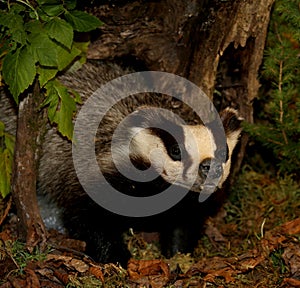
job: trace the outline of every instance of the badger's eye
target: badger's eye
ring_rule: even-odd
[[[168,151],[171,158],[175,161],[180,161],[181,159],[181,152],[180,148],[178,144],[173,144],[169,149],[169,151]]]

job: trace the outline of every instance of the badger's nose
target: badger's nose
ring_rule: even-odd
[[[213,178],[218,178],[222,175],[223,171],[222,165],[217,163],[215,160],[214,162],[211,158],[207,158],[201,162],[199,166],[199,174],[202,178],[206,179],[210,170],[211,169],[212,169],[211,174]]]
[[[207,178],[207,176],[209,172],[211,164],[211,158],[208,158],[204,160],[200,163],[199,168],[199,175],[204,178]]]

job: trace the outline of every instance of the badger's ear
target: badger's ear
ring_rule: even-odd
[[[229,107],[220,112],[220,117],[222,121],[226,136],[229,137],[233,136],[234,137],[238,138],[239,135],[242,129],[241,127],[241,123],[243,120],[244,119],[240,117],[237,110]]]

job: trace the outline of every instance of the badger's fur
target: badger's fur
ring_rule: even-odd
[[[86,241],[88,252],[92,257],[104,262],[124,259],[127,250],[123,248],[121,233],[131,228],[143,231],[161,231],[163,243],[169,243],[167,234],[183,233],[188,238],[188,232],[179,230],[185,226],[193,230],[197,223],[193,223],[200,207],[194,192],[200,192],[210,167],[210,161],[215,157],[216,147],[212,131],[201,123],[193,111],[184,104],[168,96],[151,94],[131,96],[117,103],[106,115],[100,123],[95,145],[97,160],[103,174],[112,186],[124,193],[136,196],[147,196],[161,192],[176,180],[178,185],[185,186],[191,184],[192,203],[187,200],[164,213],[151,217],[134,219],[114,214],[102,208],[92,201],[82,188],[77,178],[72,159],[72,144],[59,136],[55,129],[49,129],[44,141],[43,150],[39,165],[38,192],[58,207],[62,217],[63,225],[72,236]],[[67,86],[79,92],[84,101],[97,89],[103,84],[117,77],[129,72],[114,64],[94,63],[87,63],[78,71],[61,77],[61,81]],[[160,168],[156,179],[150,182],[140,182],[127,179],[118,170],[111,157],[111,147],[112,135],[123,118],[132,113],[134,121],[128,123],[118,141],[118,150],[114,159],[120,165],[126,168],[131,165],[143,171],[151,166]],[[226,162],[216,170],[216,177],[221,176],[219,187],[223,184],[229,174],[232,154],[240,133],[240,120],[235,110],[229,108],[220,113],[227,139],[227,155]],[[160,122],[170,121],[170,125],[178,135],[181,143],[177,143],[172,136],[159,129],[146,128],[149,120]],[[149,107],[165,108],[179,115],[187,124],[183,125],[175,120],[165,118],[161,115],[145,113]],[[167,250],[175,252],[188,244],[189,239],[183,239],[184,243],[180,243],[175,234],[175,244],[167,244]],[[127,137],[132,137],[130,148],[130,163],[126,163],[124,155],[123,140]],[[154,147],[160,154],[151,153]],[[161,168],[161,154],[165,160]],[[190,175],[198,175],[195,182]],[[191,145],[192,137],[197,145]],[[5,99],[0,99],[1,103],[5,103]],[[193,219],[187,219],[188,214]]]

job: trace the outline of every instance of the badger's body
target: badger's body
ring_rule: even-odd
[[[121,235],[130,228],[141,231],[151,231],[160,232],[164,250],[173,253],[177,250],[192,250],[191,241],[195,239],[193,235],[197,230],[197,223],[201,214],[201,207],[197,200],[198,195],[207,176],[211,160],[215,158],[216,148],[212,132],[205,127],[190,108],[169,96],[150,94],[130,96],[119,102],[111,109],[101,121],[95,140],[95,149],[97,161],[104,176],[113,187],[125,194],[136,196],[148,196],[161,192],[175,182],[182,187],[190,187],[193,192],[189,192],[185,199],[169,210],[161,214],[143,218],[132,218],[118,215],[108,211],[94,202],[85,192],[79,182],[74,168],[72,156],[72,144],[59,136],[55,129],[49,129],[44,141],[43,152],[40,160],[38,182],[38,192],[55,205],[58,209],[62,218],[63,225],[72,236],[86,241],[88,253],[96,259],[104,262],[109,261],[119,261],[127,257]],[[116,65],[100,63],[88,63],[79,71],[61,77],[61,82],[80,93],[84,101],[97,89],[103,84],[117,77],[129,72]],[[232,152],[236,144],[240,131],[239,120],[235,111],[228,109],[221,113],[227,139],[227,155],[226,162],[216,169],[216,177],[220,178],[219,187],[223,184],[229,173]],[[116,140],[119,148],[113,161],[128,170],[136,168],[144,172],[151,166],[157,173],[157,177],[151,182],[141,182],[129,179],[120,173],[112,160],[111,151],[112,136],[117,127],[124,118],[131,114],[135,116],[124,127],[123,132]],[[176,120],[154,112],[148,113],[148,107],[164,108],[177,114],[186,121],[184,125]],[[172,135],[154,127],[153,123],[168,123],[176,135],[176,140]],[[129,158],[125,157],[124,144],[130,137],[131,141]],[[153,149],[157,149],[162,153],[157,156],[151,154]],[[163,155],[163,167],[159,167],[161,163],[161,155]],[[11,114],[5,114],[4,118],[11,117]],[[13,125],[10,121],[9,127],[13,130]],[[196,180],[191,176],[197,175]],[[3,104],[5,99],[0,99]],[[196,143],[195,147],[190,143]]]

